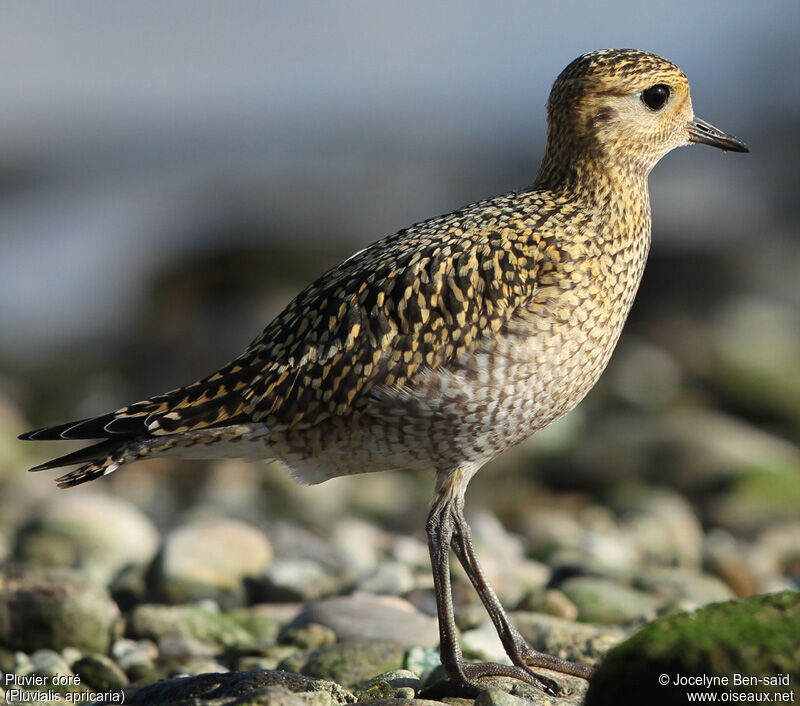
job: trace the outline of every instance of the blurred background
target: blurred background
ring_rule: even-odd
[[[380,474],[297,489],[280,469],[255,464],[147,462],[66,494],[55,490],[51,474],[27,475],[28,465],[68,450],[68,445],[22,444],[14,436],[27,428],[95,414],[194,380],[234,357],[307,282],[353,251],[405,225],[532,182],[545,145],[545,100],[554,77],[575,56],[602,47],[637,47],[676,61],[690,78],[697,115],[747,141],[751,155],[733,155],[702,147],[670,153],[650,176],[654,237],[650,261],[627,328],[606,374],[583,404],[559,423],[494,462],[473,480],[467,504],[483,517],[486,536],[509,530],[525,538],[527,555],[553,564],[559,555],[618,565],[679,565],[717,575],[737,595],[800,582],[800,203],[797,198],[800,136],[800,17],[796,1],[703,3],[577,2],[362,2],[3,3],[0,18],[0,556],[78,565],[86,558],[35,540],[49,511],[76,502],[73,520],[89,518],[90,497],[117,495],[162,532],[201,516],[237,516],[267,530],[278,555],[311,553],[281,521],[320,537],[346,519],[421,539],[431,480],[426,474]]]

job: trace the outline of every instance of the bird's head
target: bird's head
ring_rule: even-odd
[[[574,59],[555,80],[548,102],[548,157],[568,162],[578,160],[580,169],[602,168],[608,165],[646,175],[662,156],[674,148],[694,143],[704,143],[726,150],[748,152],[744,143],[694,116],[688,79],[678,67],[659,56],[643,51],[627,49],[612,49],[592,52]]]

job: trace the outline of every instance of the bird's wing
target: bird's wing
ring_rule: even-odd
[[[257,421],[274,430],[311,426],[333,415],[343,415],[363,403],[374,386],[408,386],[426,369],[438,369],[477,345],[482,337],[496,334],[531,296],[538,264],[534,223],[520,228],[521,220],[531,221],[530,203],[524,214],[515,210],[512,197],[499,197],[414,225],[374,244],[335,267],[306,288],[265,329],[240,357],[203,380],[93,419],[30,432],[25,438],[99,438],[170,434],[202,428]]]

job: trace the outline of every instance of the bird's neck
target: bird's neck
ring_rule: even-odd
[[[645,165],[632,161],[607,159],[591,150],[564,158],[565,150],[556,150],[548,148],[534,183],[534,188],[546,190],[582,201],[608,206],[623,196],[637,200],[647,200],[647,178],[649,170]]]
[[[564,159],[565,151],[548,149],[533,186],[536,191],[546,190],[559,199],[580,204],[591,213],[595,221],[610,224],[616,229],[624,224],[628,226],[620,236],[650,238],[650,206],[647,179],[649,171],[647,166],[621,160],[604,159],[590,150],[572,151],[570,158]]]

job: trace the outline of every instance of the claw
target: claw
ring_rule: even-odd
[[[536,651],[525,643],[524,649],[520,650],[520,655],[519,659],[528,667],[533,667],[544,668],[588,680],[593,676],[594,670],[589,666],[572,662]]]
[[[473,697],[484,689],[474,681],[485,677],[506,677],[522,681],[552,696],[557,697],[562,695],[563,691],[558,683],[551,679],[535,673],[525,666],[515,666],[497,663],[488,662],[484,663],[462,663],[454,669],[451,677],[445,680],[439,681],[420,692],[420,697],[434,699],[446,696]]]

